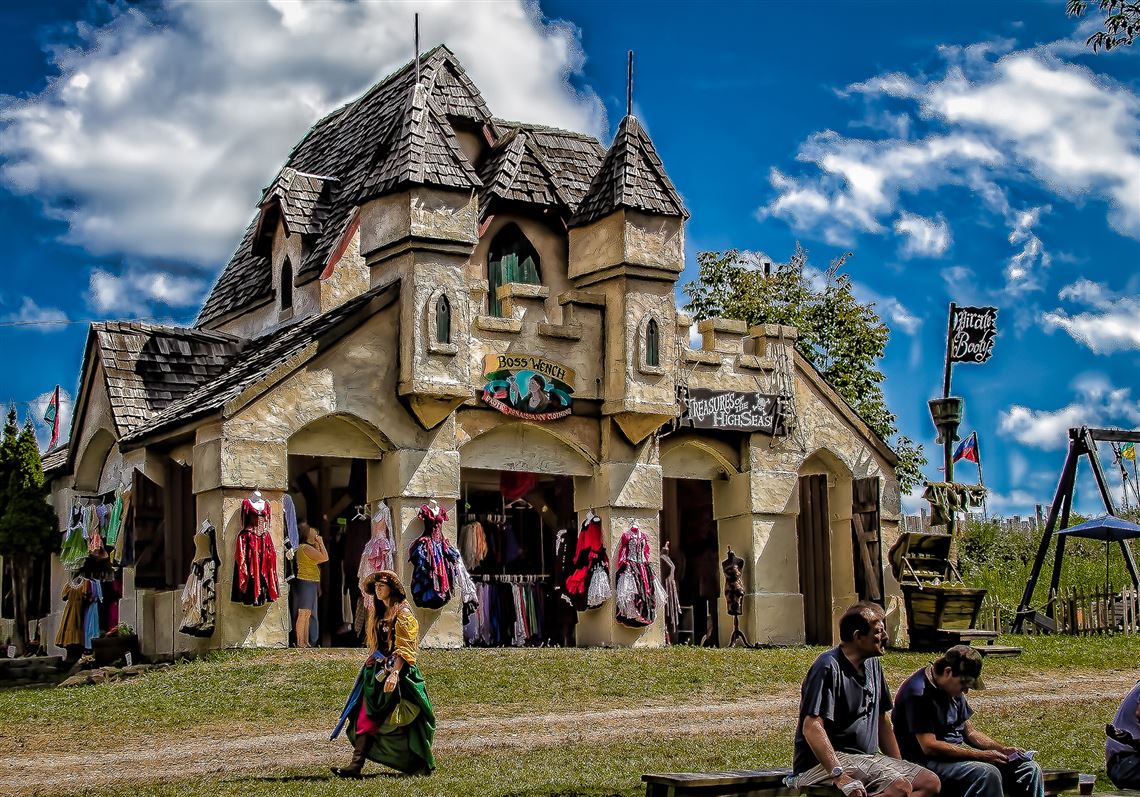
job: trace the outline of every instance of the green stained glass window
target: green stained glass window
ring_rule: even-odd
[[[533,284],[541,284],[538,254],[517,226],[511,223],[497,234],[490,248],[488,262],[488,311],[491,316],[502,316],[502,309],[497,290],[504,285],[512,283]]]
[[[654,319],[650,319],[647,324],[645,337],[646,359],[647,366],[660,366],[660,361],[659,349],[660,350],[658,325]]]

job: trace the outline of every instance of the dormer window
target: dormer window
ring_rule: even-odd
[[[290,260],[286,258],[281,266],[279,293],[279,308],[282,313],[290,312],[293,308],[293,272]]]
[[[451,307],[446,295],[442,294],[438,297],[436,304],[436,342],[442,344],[447,344],[451,343]]]
[[[645,359],[646,365],[655,367],[660,365],[660,359],[659,350],[660,350],[658,325],[655,319],[650,319],[646,327],[645,338]]]
[[[500,287],[510,283],[541,285],[539,257],[536,251],[517,225],[511,224],[505,227],[495,236],[489,249],[488,262],[488,313],[493,316],[502,316],[502,308],[497,294]]]

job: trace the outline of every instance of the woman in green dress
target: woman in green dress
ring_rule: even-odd
[[[418,646],[418,624],[402,584],[394,572],[383,570],[368,576],[363,584],[364,600],[368,601],[369,614],[366,624],[367,657],[331,738],[335,739],[343,728],[354,748],[349,766],[331,768],[337,777],[360,778],[365,761],[370,759],[407,774],[426,775],[436,768],[431,749],[435,727],[435,718],[422,675],[416,665]]]

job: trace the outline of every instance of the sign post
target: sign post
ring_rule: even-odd
[[[932,417],[939,433],[938,442],[943,444],[945,479],[948,483],[953,482],[953,443],[958,440],[957,429],[963,414],[963,399],[950,396],[953,364],[960,362],[982,364],[991,359],[997,329],[996,322],[998,309],[994,307],[960,307],[951,301],[949,308],[946,353],[942,398],[930,401]],[[947,532],[953,536],[955,528],[955,517],[951,513]]]

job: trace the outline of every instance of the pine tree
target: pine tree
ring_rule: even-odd
[[[824,273],[810,268],[807,253],[798,242],[789,263],[764,266],[756,256],[734,250],[723,252],[700,252],[698,256],[699,278],[683,287],[690,300],[685,309],[697,318],[723,317],[743,320],[750,324],[782,324],[798,327],[797,349],[881,438],[891,442],[899,460],[895,470],[904,493],[922,481],[921,467],[926,463],[920,446],[897,433],[896,416],[888,410],[882,388],[885,375],[878,367],[891,333],[870,304],[863,304],[855,297],[849,276],[841,272],[849,254],[836,259]]]
[[[32,424],[28,422],[17,436],[10,434],[15,427],[15,412],[9,414],[0,455],[4,460],[0,473],[7,469],[8,479],[0,504],[0,553],[4,558],[11,576],[15,627],[13,642],[21,653],[25,650],[28,613],[31,600],[31,579],[34,566],[39,559],[54,552],[58,545],[55,513],[49,502],[49,489],[44,476],[38,444]]]

